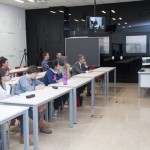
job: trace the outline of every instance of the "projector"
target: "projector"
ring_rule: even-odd
[[[41,3],[47,2],[47,0],[37,0],[34,2]]]

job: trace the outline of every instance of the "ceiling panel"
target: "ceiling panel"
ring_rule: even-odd
[[[27,2],[27,0],[23,0],[26,2],[24,3],[20,3],[13,0],[0,0],[0,3],[9,5],[21,8],[27,9],[31,9],[46,8],[60,6],[65,6],[69,7],[74,6],[92,5],[94,4],[94,0],[47,0],[47,2],[39,3],[37,3]],[[97,0],[96,3],[99,4],[113,3],[124,2],[140,1],[143,1],[141,0]]]

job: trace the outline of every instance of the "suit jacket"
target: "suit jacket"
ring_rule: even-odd
[[[72,67],[72,75],[76,75],[81,73],[85,73],[87,69],[85,65],[84,66],[82,63],[81,68],[79,62],[76,62]]]

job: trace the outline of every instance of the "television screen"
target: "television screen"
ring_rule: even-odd
[[[142,66],[150,65],[150,57],[142,57]]]
[[[104,29],[104,17],[96,17],[88,16],[86,19],[87,30],[88,29],[98,29],[96,30],[100,29]]]

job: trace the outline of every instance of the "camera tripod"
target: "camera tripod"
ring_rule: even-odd
[[[22,63],[25,57],[25,65],[27,65],[27,54],[26,49],[24,49],[24,53],[22,57],[22,58],[20,65],[21,68]]]

